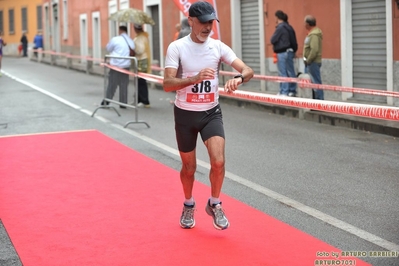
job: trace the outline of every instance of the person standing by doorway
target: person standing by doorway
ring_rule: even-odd
[[[177,40],[178,38],[179,32],[180,34],[181,27],[181,23],[177,23],[175,26],[176,31],[174,35],[174,39],[172,40]]]
[[[22,54],[23,52],[22,56],[24,57],[27,57],[28,40],[25,32],[23,32],[22,36],[20,40],[20,41],[22,45]]]
[[[322,32],[316,25],[316,19],[311,15],[307,15],[305,18],[305,27],[308,32],[308,34],[305,39],[303,52],[305,68],[304,72],[309,74],[313,83],[318,84],[322,84],[321,75],[320,69],[322,64],[322,42],[323,36]],[[313,89],[314,95],[313,99],[324,100],[324,90]]]
[[[2,69],[2,61],[3,51],[3,47],[6,46],[6,43],[4,39],[3,38],[3,33],[4,32],[0,31],[0,76],[2,76],[1,67]]]
[[[138,67],[137,65],[138,72],[147,73],[151,73],[151,54],[148,33],[143,30],[143,25],[138,24],[134,24],[134,28],[136,35],[134,39],[135,46],[135,50],[137,61]],[[145,79],[138,77],[138,107],[143,106],[149,108],[150,106],[147,81]]]
[[[34,50],[43,49],[43,36],[41,31],[38,31],[38,32],[34,38],[34,48],[33,48]],[[38,53],[36,50],[34,53],[35,57],[37,57]]]
[[[191,32],[191,28],[188,22],[188,20],[189,19],[186,18],[182,19],[181,24],[181,29],[180,31],[177,39],[183,38],[184,37],[190,34]]]
[[[271,38],[271,42],[273,46],[273,50],[277,55],[277,63],[278,73],[280,77],[288,77],[295,78],[296,76],[293,62],[297,48],[297,44],[296,39],[295,32],[291,26],[287,23],[288,17],[283,11],[279,10],[275,12],[276,20],[277,25],[274,33]],[[296,96],[296,83],[280,82],[280,90],[278,95],[283,96]]]

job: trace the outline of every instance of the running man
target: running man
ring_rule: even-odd
[[[239,85],[250,80],[254,74],[253,70],[237,57],[233,50],[221,41],[209,38],[214,21],[219,21],[212,5],[207,2],[200,1],[192,4],[189,9],[188,21],[192,29],[190,34],[171,43],[168,48],[165,63],[165,69],[163,86],[166,92],[176,91],[174,111],[176,137],[182,163],[180,177],[185,197],[182,214],[180,218],[180,227],[189,229],[195,226],[194,212],[196,205],[192,192],[195,178],[196,166],[196,147],[197,137],[199,132],[208,151],[211,167],[209,175],[211,186],[211,193],[205,209],[207,214],[213,218],[213,224],[216,229],[223,230],[228,228],[230,224],[223,210],[220,195],[225,174],[225,136],[222,117],[222,112],[219,104],[218,83],[219,85],[218,74],[221,61],[231,66],[240,73],[226,82],[224,88],[226,92],[233,93]]]

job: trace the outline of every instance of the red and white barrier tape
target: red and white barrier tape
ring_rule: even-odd
[[[303,88],[307,88],[327,90],[343,92],[357,93],[378,96],[395,97],[399,97],[399,92],[385,91],[368,89],[364,88],[355,88],[343,86],[322,84],[312,84],[309,80],[298,78],[290,78],[284,77],[274,76],[254,75],[253,79],[269,81],[298,83],[299,87]],[[219,71],[219,75],[232,76],[238,75],[234,72],[223,71]],[[164,69],[160,67],[156,66],[152,66],[152,69],[158,71],[163,71]]]
[[[226,93],[223,88],[219,88],[219,94],[229,98],[241,99],[264,103],[269,103],[279,105],[330,112],[334,113],[379,119],[399,121],[399,108],[383,106],[360,104],[341,102],[325,101],[292,97],[283,97],[262,93],[243,91],[238,90],[233,93]],[[354,88],[339,86],[309,83],[309,80],[294,78],[287,78],[275,76],[270,76],[254,75],[254,79],[265,80],[279,82],[291,82],[298,83],[299,87],[307,88],[322,89],[345,92],[359,93],[392,97],[399,97],[399,92],[390,92],[359,88]],[[159,84],[163,84],[163,77],[161,76],[140,72],[136,73],[104,63],[100,65],[132,76],[137,76]],[[95,58],[76,56],[64,53],[59,53],[52,51],[39,51],[48,54],[64,55],[62,56],[91,60],[96,60]],[[220,71],[220,75],[233,76],[238,73],[224,71]],[[156,66],[151,66],[152,70],[159,71],[163,71],[163,68]]]
[[[233,93],[226,93],[223,88],[219,88],[219,94],[229,98],[244,99],[264,103],[266,102],[278,105],[288,106],[315,110],[350,115],[380,119],[399,121],[399,108],[395,107],[390,107],[350,103],[316,100],[303,98],[289,97],[284,97],[253,92],[243,91],[238,90]]]
[[[307,88],[327,90],[337,91],[344,92],[358,93],[378,96],[395,97],[399,97],[399,92],[385,91],[368,89],[364,88],[356,88],[334,85],[318,84],[314,84],[304,79],[296,78],[292,78],[273,76],[254,75],[253,79],[280,82],[286,82],[297,83],[302,88]],[[232,72],[220,71],[219,73],[223,75],[233,76],[238,74]]]
[[[131,76],[137,76],[141,78],[145,79],[149,81],[159,83],[157,84],[162,84],[163,82],[163,77],[147,73],[139,72],[138,73],[138,74],[135,73],[121,68],[110,65],[110,64],[103,63],[100,65],[120,72],[127,74]]]

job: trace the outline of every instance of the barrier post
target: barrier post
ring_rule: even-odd
[[[129,124],[139,123],[143,123],[144,124],[149,128],[150,128],[149,124],[143,121],[139,121],[138,116],[138,62],[136,57],[131,58],[133,59],[132,62],[134,63],[133,68],[133,74],[134,91],[133,89],[134,95],[134,102],[135,116],[135,120],[133,121],[128,121],[125,125],[124,127],[126,128]]]
[[[72,67],[72,54],[69,53],[67,56],[67,66],[66,64],[67,69],[71,69]]]
[[[39,63],[42,62],[43,58],[43,49],[42,48],[38,48],[37,51],[37,59]]]
[[[119,112],[112,106],[111,107],[110,103],[114,103],[119,105],[125,107],[131,108],[135,110],[135,121],[129,121],[124,125],[125,129],[129,124],[136,123],[141,123],[145,124],[149,128],[150,128],[149,124],[143,121],[139,121],[138,116],[138,82],[137,57],[121,57],[106,55],[104,58],[104,89],[102,103],[109,103],[107,104],[103,104],[95,109],[91,116],[93,117],[97,110],[102,109],[112,109],[120,116]],[[133,77],[134,88],[133,92],[134,96],[134,100],[133,104],[125,103],[120,102],[113,99],[107,98],[107,92],[109,72],[110,70],[114,71],[118,71],[126,74]],[[133,72],[123,69],[119,68],[109,65],[107,60],[112,58],[119,59],[127,59],[131,60],[134,64],[133,65]],[[108,74],[107,72],[108,69]]]
[[[307,88],[303,85],[297,83],[298,97],[303,98],[307,98],[312,99],[312,89]],[[306,83],[311,83],[311,79],[309,75],[309,74],[304,73],[298,76],[299,81]],[[302,108],[300,108],[298,112],[298,115],[299,119],[305,119],[305,114],[310,111],[310,109]]]
[[[50,56],[51,65],[55,65],[56,57],[56,56],[53,52]]]
[[[93,61],[91,60],[86,60],[86,74],[91,74],[93,70]]]

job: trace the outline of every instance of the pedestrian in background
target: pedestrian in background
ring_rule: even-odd
[[[191,28],[188,22],[188,20],[189,19],[185,18],[183,20],[182,18],[181,25],[181,29],[178,36],[178,39],[182,38],[190,34],[191,32]]]
[[[2,61],[3,51],[3,47],[6,46],[6,43],[4,39],[3,38],[3,33],[4,32],[0,31],[0,77],[2,74],[1,70],[2,66]]]
[[[34,38],[34,48],[33,48],[34,50],[43,49],[43,38],[41,30],[40,32],[39,30]],[[34,54],[37,58],[37,50],[36,52],[35,50]]]
[[[181,24],[179,23],[178,22],[175,26],[176,31],[174,35],[174,40],[177,40],[178,38],[178,36],[180,32],[181,28]]]
[[[130,49],[135,49],[135,45],[133,41],[127,34],[127,26],[119,26],[119,35],[112,38],[106,46],[106,50],[110,53],[111,56],[120,57],[129,57],[130,53]],[[109,69],[109,73],[108,84],[106,94],[106,98],[112,99],[116,90],[119,86],[119,102],[123,103],[127,103],[127,91],[129,80],[129,75],[113,69]],[[110,65],[130,71],[131,59],[110,58]],[[101,105],[107,105],[110,103],[104,100],[101,103]],[[120,108],[125,108],[124,106],[120,106]]]
[[[279,10],[275,12],[276,22],[277,26],[271,38],[271,42],[273,46],[273,50],[277,55],[277,61],[278,75],[281,77],[291,77],[295,79],[296,75],[293,62],[297,48],[296,38],[294,29],[287,23],[288,17],[283,11]],[[296,96],[296,83],[280,82],[280,90],[278,95],[283,96]]]
[[[151,73],[151,55],[149,37],[148,39],[149,34],[143,30],[143,25],[138,24],[134,24],[134,28],[136,35],[134,39],[135,46],[135,50],[137,61],[138,67],[137,65],[138,72],[147,73]],[[138,107],[143,106],[149,108],[150,106],[147,81],[145,79],[138,77]]]
[[[288,28],[289,33],[290,47],[293,51],[293,56],[292,60],[288,60],[287,63],[287,70],[288,76],[292,78],[296,78],[298,76],[296,73],[294,65],[294,58],[296,57],[296,53],[298,49],[298,45],[295,31],[293,27],[288,23],[288,16],[285,12],[284,15],[283,19],[286,24]],[[296,89],[297,85],[296,83],[289,83],[289,91],[288,96],[290,96],[295,97],[297,93]]]
[[[26,57],[27,57],[27,56],[28,40],[25,32],[24,31],[20,40],[20,41],[22,45],[22,49],[23,55],[21,56]]]
[[[307,15],[305,18],[305,27],[308,32],[308,34],[305,39],[303,52],[305,68],[305,73],[309,74],[313,83],[318,84],[322,84],[320,69],[322,64],[322,42],[323,36],[322,32],[316,25],[316,19],[311,15]],[[313,89],[314,95],[314,99],[324,100],[324,91],[322,90]]]
[[[176,139],[182,163],[180,174],[184,197],[183,210],[180,219],[180,227],[187,229],[195,227],[194,213],[196,204],[193,194],[193,189],[197,164],[196,159],[196,147],[198,132],[208,151],[211,167],[209,175],[211,186],[210,196],[205,207],[206,213],[212,217],[214,227],[220,230],[227,229],[230,224],[222,207],[220,196],[225,174],[225,138],[221,108],[219,104],[218,82],[218,75],[221,61],[233,67],[240,74],[226,81],[224,88],[226,92],[233,93],[239,85],[250,80],[255,72],[240,59],[239,59],[230,47],[220,41],[209,37],[215,20],[219,22],[213,6],[207,2],[194,2],[190,7],[188,21],[192,29],[191,34],[175,41],[170,44],[167,50],[163,85],[166,92],[176,91],[174,112]]]

